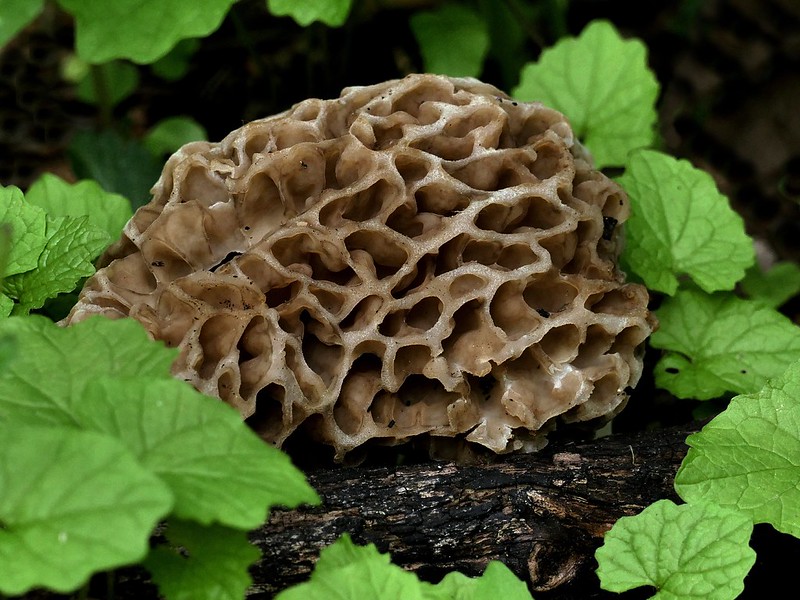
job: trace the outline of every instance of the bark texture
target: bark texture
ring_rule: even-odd
[[[417,572],[422,578],[435,581],[452,569],[478,576],[489,560],[500,559],[528,584],[537,598],[603,598],[595,573],[594,551],[602,542],[602,536],[618,518],[636,513],[661,497],[677,500],[671,482],[686,451],[684,439],[700,425],[608,437],[589,442],[557,443],[537,454],[503,456],[490,465],[460,466],[450,463],[431,463],[392,467],[347,467],[310,472],[309,480],[323,499],[322,506],[274,511],[268,523],[252,536],[264,555],[253,571],[255,583],[251,598],[268,598],[281,589],[307,578],[321,549],[347,531],[357,544],[375,543],[379,550],[391,552],[394,563]]]

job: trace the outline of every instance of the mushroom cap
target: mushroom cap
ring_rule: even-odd
[[[539,449],[556,422],[603,421],[620,411],[641,374],[643,343],[655,326],[644,286],[628,283],[616,264],[629,205],[624,190],[593,167],[563,115],[538,103],[517,103],[492,86],[473,80],[414,74],[401,80],[345,89],[337,100],[307,100],[278,115],[248,123],[218,143],[196,142],[185,145],[168,160],[149,203],[138,210],[85,287],[65,323],[74,323],[95,314],[139,319],[153,337],[181,350],[172,373],[237,408],[263,437],[279,446],[299,428],[318,441],[333,445],[338,459],[371,439],[397,444],[420,435],[479,445],[497,452]]]

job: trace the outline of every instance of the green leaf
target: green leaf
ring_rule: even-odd
[[[2,293],[0,293],[0,318],[8,317],[11,313],[14,307],[14,300]]]
[[[88,62],[96,64],[119,58],[126,58],[141,64],[153,62],[163,56],[182,39],[206,36],[217,29],[235,0],[206,0],[202,2],[187,2],[183,0],[117,0],[110,2],[103,0],[58,0],[59,4],[74,16],[76,21],[76,47],[78,55]]]
[[[111,61],[94,66],[87,71],[86,76],[81,79],[76,89],[78,98],[87,103],[99,105],[115,106],[130,96],[139,86],[140,76],[137,67],[127,62],[119,61]]]
[[[147,554],[149,537],[157,522],[169,512],[172,501],[171,493],[162,482],[142,468],[118,442],[104,435],[67,429],[30,427],[9,423],[0,429],[0,479],[3,489],[0,499],[0,592],[10,595],[22,594],[34,587],[43,586],[59,592],[69,592],[84,584],[92,573],[139,561]]]
[[[778,308],[790,299],[800,293],[800,265],[792,262],[779,262],[771,267],[767,272],[763,272],[756,264],[748,270],[744,278],[740,283],[743,291],[752,299],[773,308]]]
[[[140,324],[132,319],[111,320],[103,317],[94,317],[66,328],[60,327],[44,317],[31,316],[27,317],[14,317],[0,321],[0,336],[9,335],[15,339],[18,353],[13,363],[0,372],[0,420],[12,420],[16,423],[77,425],[74,404],[81,402],[88,384],[99,377],[115,377],[138,376],[151,379],[171,379],[170,367],[178,352],[150,339]]]
[[[800,362],[795,362],[781,378],[769,382],[759,393],[736,396],[724,412],[720,413],[699,432],[688,437],[687,442],[690,448],[676,476],[675,489],[684,500],[691,502],[703,500],[739,509],[757,523],[769,523],[778,530],[800,537],[800,421]]]
[[[243,423],[238,412],[224,403],[201,394],[187,384],[173,379],[150,381],[143,378],[106,378],[89,383],[80,402],[73,406],[81,426],[109,434],[122,441],[142,463],[170,486],[176,498],[173,514],[182,519],[191,519],[203,524],[215,522],[241,529],[252,529],[264,523],[270,506],[279,505],[293,507],[305,502],[318,504],[319,498],[285,454],[266,444]]]
[[[4,277],[32,270],[37,266],[39,257],[46,244],[46,212],[25,202],[22,192],[17,187],[0,187],[0,222],[11,226],[11,237],[10,242],[7,246],[9,251],[5,261],[5,268],[2,273]]]
[[[473,590],[472,600],[493,600],[500,598],[507,600],[532,600],[532,597],[525,583],[516,577],[512,571],[504,564],[498,561],[490,561],[487,566],[482,576],[476,579]]]
[[[770,379],[781,375],[800,355],[800,329],[783,315],[758,303],[742,300],[730,294],[707,295],[697,291],[680,291],[672,298],[668,298],[656,312],[661,327],[651,336],[651,346],[667,351],[655,368],[656,384],[680,397],[703,400],[721,396],[727,392],[744,393],[757,391]]]
[[[578,38],[564,38],[553,47],[544,51],[537,63],[530,63],[523,68],[519,86],[512,91],[514,96],[525,101],[539,101],[564,113],[569,119],[577,136],[588,146],[598,167],[625,165],[629,152],[635,149],[652,145],[655,137],[655,126],[657,119],[655,104],[659,89],[658,83],[647,65],[646,48],[640,40],[623,40],[613,26],[608,21],[592,21]]]
[[[301,3],[294,0],[267,0],[268,9],[274,16],[290,16],[299,24],[304,27],[315,21],[319,21],[331,27],[338,27],[344,24],[349,14],[353,0],[305,0]]]
[[[130,203],[125,197],[104,191],[96,181],[85,180],[71,185],[53,174],[45,174],[32,184],[26,195],[26,200],[32,205],[41,207],[51,216],[88,217],[89,224],[106,232],[111,241],[119,238],[123,228],[132,215]]]
[[[10,364],[15,360],[18,350],[15,336],[8,334],[0,335],[0,370],[7,369]]]
[[[599,566],[597,572],[603,589],[615,592],[621,592],[643,586],[654,586],[658,591],[652,598],[663,600],[733,600],[744,590],[744,577],[755,562],[755,553],[748,545],[753,526],[746,516],[741,513],[709,504],[675,505],[671,500],[660,500],[635,516],[621,518],[605,536],[604,543],[595,553]]]
[[[444,4],[434,10],[415,12],[410,19],[411,28],[419,45],[425,72],[441,74],[457,77],[477,77],[483,69],[483,64],[489,49],[489,34],[487,25],[480,15],[467,6],[452,4]]]
[[[188,39],[180,41],[168,54],[151,64],[151,68],[154,74],[163,79],[169,81],[176,81],[182,78],[188,73],[191,63],[192,57],[199,47],[201,43],[196,39]]]
[[[625,225],[627,241],[625,256],[627,263],[642,279],[649,288],[673,295],[678,287],[678,276],[687,275],[706,291],[731,290],[755,260],[752,242],[745,232],[742,218],[730,208],[726,197],[719,193],[710,175],[688,163],[655,151],[643,150],[633,154],[624,174],[619,181],[629,194],[633,213]]]
[[[322,550],[321,554],[309,581],[289,588],[278,594],[274,600],[360,600],[364,598],[394,598],[406,600],[420,600],[424,597],[421,584],[415,575],[391,564],[389,554],[380,554],[374,544],[357,547],[346,533],[333,544]]]
[[[46,220],[46,244],[40,255],[35,269],[8,277],[3,281],[3,292],[19,301],[14,310],[15,314],[26,314],[33,309],[40,308],[48,298],[54,297],[60,293],[72,290],[80,279],[91,275],[96,271],[92,262],[108,245],[109,237],[105,232],[90,225],[88,217],[58,217],[52,218],[48,216]]]
[[[0,49],[20,31],[37,17],[42,10],[44,4],[44,0],[4,0],[0,9]]]
[[[150,571],[161,594],[169,600],[241,600],[251,582],[248,567],[257,560],[260,554],[257,548],[249,543],[246,532],[218,525],[204,526],[188,521],[169,519],[166,535],[173,548],[156,547],[144,561],[144,566]]]
[[[0,222],[0,283],[2,282],[2,278],[5,276],[6,270],[12,250],[13,228],[9,223]]]
[[[508,567],[499,561],[490,561],[481,577],[471,578],[457,572],[448,573],[437,585],[424,584],[430,586],[426,591],[425,598],[429,600],[441,599],[476,600],[495,600],[501,598],[505,600],[531,600],[532,598],[525,583],[516,577]]]
[[[134,209],[147,203],[150,198],[150,190],[159,178],[161,166],[141,142],[123,137],[110,129],[99,133],[84,131],[75,134],[69,148],[73,169],[79,178],[96,180],[106,191],[119,194],[129,199]]]
[[[32,309],[41,307],[48,298],[73,289],[80,278],[95,272],[91,262],[106,246],[111,238],[87,222],[87,218],[54,217],[35,204],[43,196],[41,189],[34,191],[33,202],[25,199],[18,188],[0,188],[0,316],[6,317],[13,312],[25,314]]]
[[[88,77],[91,65],[74,54],[67,54],[62,60],[59,67],[61,78],[74,85],[76,85]]]
[[[183,116],[165,119],[157,123],[146,135],[143,140],[145,146],[155,158],[161,159],[165,155],[173,153],[186,143],[207,139],[207,134],[204,128],[192,118]]]

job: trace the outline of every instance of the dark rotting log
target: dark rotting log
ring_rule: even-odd
[[[374,543],[381,552],[390,551],[394,562],[433,582],[454,569],[469,575],[479,575],[489,560],[500,559],[528,584],[537,598],[588,598],[600,593],[593,556],[605,532],[622,516],[635,514],[661,497],[677,500],[672,481],[686,451],[685,436],[699,429],[698,425],[607,437],[596,440],[552,445],[538,454],[504,455],[492,464],[461,466],[451,463],[430,463],[391,467],[346,467],[312,471],[307,478],[323,499],[322,506],[273,511],[268,523],[251,536],[264,555],[251,571],[255,582],[250,598],[267,598],[289,585],[307,578],[321,549],[347,531],[358,544]]]

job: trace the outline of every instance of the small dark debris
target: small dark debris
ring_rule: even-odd
[[[234,258],[241,255],[243,253],[234,251],[228,253],[220,262],[209,269],[210,272],[214,273],[217,269],[231,261]]]
[[[537,308],[536,311],[538,314],[544,318],[549,318],[551,314],[550,312],[542,308]]]
[[[603,216],[603,231],[602,238],[605,240],[611,240],[613,235],[614,230],[619,221],[613,217],[607,217]]]
[[[518,102],[514,101],[512,101],[512,105],[514,106],[518,106]]]
[[[674,367],[669,367],[665,369],[666,372],[670,374],[676,374],[680,372],[679,369],[678,369]]]
[[[388,427],[389,428],[393,428],[397,422],[393,419],[389,421],[387,425]]]
[[[745,369],[741,369],[740,372],[742,374],[747,374],[747,370]]]
[[[165,262],[160,260],[156,260],[156,261],[151,262],[151,266],[156,267],[163,267],[165,266]]]

